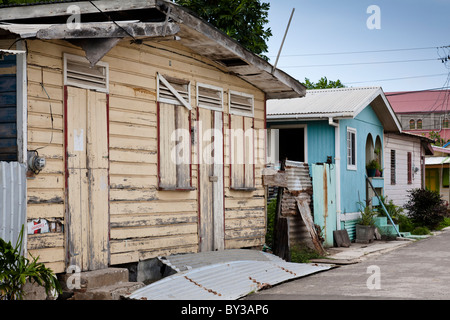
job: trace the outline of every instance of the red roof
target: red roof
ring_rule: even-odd
[[[450,111],[450,90],[430,90],[426,91],[396,92],[385,93],[385,95],[392,107],[395,113],[420,113],[441,112]]]

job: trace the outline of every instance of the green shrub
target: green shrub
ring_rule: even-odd
[[[323,258],[318,252],[306,246],[303,246],[295,245],[290,247],[291,262],[300,263],[308,263],[312,259],[316,259]]]
[[[265,239],[266,243],[269,247],[273,247],[273,237],[274,223],[276,211],[277,201],[276,197],[270,201],[267,207],[267,231]]]
[[[22,300],[24,295],[23,287],[27,280],[44,287],[48,296],[52,290],[56,290],[59,293],[61,293],[61,286],[51,269],[45,267],[45,265],[37,262],[38,258],[32,257],[31,261],[22,255],[23,249],[22,245],[23,239],[24,228],[22,227],[17,243],[15,247],[12,246],[11,242],[6,243],[3,239],[0,238],[0,300]]]
[[[397,222],[399,226],[400,231],[403,232],[412,232],[415,228],[415,226],[411,219],[408,216],[404,215],[399,215],[397,218]]]
[[[408,211],[408,215],[416,225],[423,226],[433,230],[442,222],[447,215],[447,209],[441,196],[438,192],[425,189],[418,188],[409,191],[409,201],[403,206]]]
[[[442,222],[441,222],[437,228],[437,230],[442,230],[442,229],[450,226],[450,217],[445,217]]]
[[[411,234],[416,235],[427,235],[431,233],[429,229],[426,227],[416,227],[411,233]]]

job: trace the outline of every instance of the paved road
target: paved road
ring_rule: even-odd
[[[423,300],[434,299],[450,299],[450,231],[448,230],[438,235],[412,243],[384,254],[375,256],[357,264],[343,266],[282,284],[266,290],[247,296],[244,300],[310,300],[333,299],[338,300],[367,299],[419,299]]]

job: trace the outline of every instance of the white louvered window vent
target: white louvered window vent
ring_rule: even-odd
[[[230,114],[246,116],[253,117],[254,113],[254,99],[253,95],[248,94],[234,91],[229,91],[229,110]]]
[[[197,105],[200,107],[217,111],[223,111],[223,89],[219,87],[214,86],[200,83],[197,83]]]
[[[104,62],[98,62],[93,68],[85,57],[68,54],[64,54],[64,84],[77,87],[109,93],[109,64]]]

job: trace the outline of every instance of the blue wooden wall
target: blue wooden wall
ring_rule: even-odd
[[[16,66],[16,55],[5,55],[0,61],[0,161],[17,161],[17,154],[18,150],[17,145],[17,125],[16,121],[17,117],[17,106],[16,102],[17,98],[16,89],[16,74],[11,71],[6,71],[11,69]]]
[[[344,213],[358,212],[359,208],[358,201],[365,201],[366,195],[366,184],[365,180],[366,170],[366,143],[369,133],[373,136],[374,143],[379,136],[383,146],[383,127],[371,106],[367,106],[357,117],[351,119],[340,120],[341,167],[341,211]],[[347,127],[355,128],[357,131],[356,140],[357,138],[357,171],[347,169]]]

